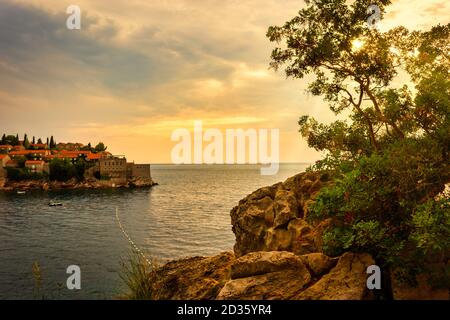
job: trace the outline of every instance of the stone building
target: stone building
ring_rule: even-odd
[[[44,168],[45,162],[41,160],[29,160],[25,162],[25,168],[28,168],[31,172],[36,173],[42,173],[44,172]]]
[[[126,183],[127,179],[127,162],[125,156],[111,156],[113,157],[99,159],[99,172],[102,177],[108,177],[112,182],[117,183]]]
[[[151,179],[151,169],[150,164],[136,164],[133,162],[129,162],[131,163],[127,163],[127,178],[129,179],[138,178],[147,179]]]

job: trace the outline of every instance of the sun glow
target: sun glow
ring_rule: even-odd
[[[363,47],[365,43],[364,41],[359,39],[356,39],[352,41],[352,51],[358,51]]]

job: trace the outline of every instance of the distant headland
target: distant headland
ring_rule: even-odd
[[[0,141],[0,190],[11,191],[66,189],[81,189],[151,187],[157,184],[152,180],[150,164],[137,164],[128,161],[124,155],[114,155],[107,151],[107,147],[101,141],[93,148],[90,142],[86,145],[79,143],[56,143],[54,137],[47,138],[45,142],[40,138],[29,139],[26,133],[21,141],[18,135],[3,135]]]

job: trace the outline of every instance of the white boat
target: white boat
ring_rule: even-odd
[[[63,203],[58,202],[50,201],[48,205],[51,206],[63,206]]]
[[[26,191],[17,191],[17,194],[22,194],[20,195],[25,194],[26,194]]]

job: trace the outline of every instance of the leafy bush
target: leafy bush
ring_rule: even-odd
[[[14,181],[35,180],[41,180],[45,178],[45,174],[32,172],[29,169],[25,168],[10,168],[6,167],[7,174],[7,178],[10,180]]]

